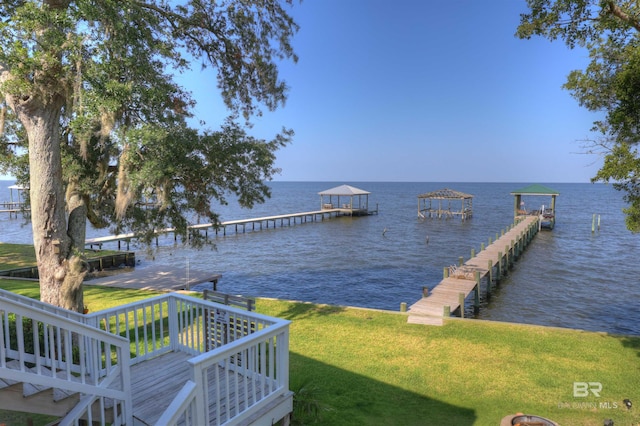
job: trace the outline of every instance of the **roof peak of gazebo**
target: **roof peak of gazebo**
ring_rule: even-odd
[[[543,185],[539,184],[532,184],[522,188],[518,189],[511,192],[512,195],[559,195],[559,192]]]
[[[370,194],[370,192],[354,187],[350,185],[343,184],[336,187],[319,192],[319,195],[336,195],[343,196],[362,195],[366,195]]]
[[[472,195],[446,188],[443,189],[418,195],[418,198],[430,198],[439,199],[437,198],[446,199],[466,199],[473,198],[473,195]]]

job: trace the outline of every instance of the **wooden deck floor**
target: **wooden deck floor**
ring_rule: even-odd
[[[193,356],[182,352],[171,352],[164,355],[133,365],[131,369],[131,388],[133,399],[133,410],[134,420],[144,425],[154,425],[186,382],[190,379],[190,370],[187,360]]]
[[[465,298],[476,289],[477,283],[475,276],[476,271],[480,273],[480,279],[484,278],[490,271],[489,266],[490,260],[493,266],[504,260],[505,255],[517,244],[522,244],[525,232],[537,223],[538,217],[527,217],[498,239],[465,263],[458,269],[456,274],[443,279],[437,286],[433,288],[428,296],[424,297],[411,306],[408,311],[408,323],[442,325],[445,306],[448,306],[452,313],[460,308],[460,292]]]
[[[169,291],[188,290],[195,285],[207,282],[212,282],[212,289],[215,289],[218,281],[222,278],[222,275],[193,269],[189,269],[164,266],[154,266],[136,267],[125,271],[102,277],[86,279],[83,284],[87,285],[95,285],[111,287],[149,290],[164,291]]]
[[[131,385],[134,422],[138,425],[155,425],[163,413],[190,377],[191,372],[187,360],[193,356],[182,352],[170,352],[155,358],[133,365],[131,369]],[[254,398],[260,400],[265,389],[260,388],[266,384],[258,385],[252,380],[245,386],[244,381],[246,377],[227,371],[220,366],[216,371],[210,372],[208,379],[211,395],[218,391],[222,395],[226,394],[226,389],[236,389],[230,395],[235,398],[239,398],[241,407],[254,403]],[[218,407],[215,403],[216,398],[210,397],[209,413],[211,419],[220,419],[221,423],[225,422],[232,413],[226,412],[229,402],[223,399]]]

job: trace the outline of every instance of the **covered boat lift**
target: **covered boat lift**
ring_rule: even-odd
[[[561,194],[557,191],[539,184],[533,184],[511,192],[511,195],[514,195],[514,219],[516,222],[525,217],[531,215],[535,215],[540,216],[540,228],[553,229],[555,224],[556,204],[556,197]],[[528,210],[524,197],[539,196],[547,197],[550,201],[549,205],[542,204],[539,209]]]
[[[29,188],[15,184],[8,187],[10,191],[10,201],[6,201],[0,202],[0,212],[8,212],[11,218],[14,213],[16,218],[18,217],[18,213],[24,213],[29,212],[29,207],[26,201],[27,196],[25,193],[29,191]],[[14,190],[16,194],[14,199]]]
[[[332,210],[339,209],[342,213],[350,215],[369,215],[377,212],[377,206],[375,211],[369,211],[368,200],[370,192],[345,184],[319,192],[321,205],[321,210]]]
[[[472,217],[473,211],[472,207],[473,201],[473,195],[468,194],[446,188],[435,191],[418,195],[418,216],[421,218],[451,218],[455,216],[460,216],[463,221]],[[460,205],[460,210],[452,209],[452,202]],[[432,203],[437,199],[437,207]],[[427,200],[430,202],[427,208]]]

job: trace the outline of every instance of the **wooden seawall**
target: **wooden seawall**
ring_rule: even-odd
[[[485,288],[486,293],[490,296],[492,284],[498,282],[519,256],[539,230],[539,218],[535,216],[529,216],[511,227],[493,242],[489,241],[487,248],[482,247],[477,255],[472,251],[471,257],[466,263],[460,258],[458,265],[445,268],[443,274],[443,280],[429,292],[425,289],[422,298],[408,309],[408,323],[442,325],[444,318],[457,311],[460,316],[464,316],[464,306],[466,298],[473,292],[474,296],[474,306],[479,309],[481,286],[483,279],[486,283]]]

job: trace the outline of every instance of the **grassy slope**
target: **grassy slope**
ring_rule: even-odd
[[[408,324],[405,316],[396,313],[259,299],[258,312],[291,320],[291,388],[295,389],[305,383],[317,389],[316,394],[324,407],[320,424],[335,425],[497,425],[503,416],[517,412],[533,413],[554,419],[563,425],[602,425],[605,419],[612,418],[616,425],[640,425],[640,338],[552,328],[467,320],[451,320],[443,328]],[[153,295],[148,292],[85,286],[85,299],[92,312]],[[601,382],[603,389],[600,397],[577,398],[572,395],[574,381]],[[39,297],[37,284],[21,281],[0,280],[0,287],[33,297]],[[622,405],[623,398],[630,398],[637,405],[629,412]]]
[[[497,425],[503,416],[518,412],[533,413],[554,419],[564,425],[602,425],[605,418],[613,418],[616,425],[637,424],[640,420],[635,408],[630,412],[622,408],[622,399],[640,400],[640,339],[562,329],[486,322],[452,320],[444,328],[407,324],[403,315],[366,310],[259,300],[258,311],[291,320],[291,379],[294,389],[297,382],[310,382],[316,384],[328,409],[323,416],[323,424],[340,425],[367,424],[374,425]],[[600,381],[604,387],[600,398],[573,398],[573,381]],[[600,403],[618,403],[618,408],[600,408]],[[599,407],[594,410],[588,405],[594,403]]]
[[[0,243],[0,270],[35,266],[36,262],[34,247],[30,245]]]
[[[32,245],[0,243],[0,270],[14,269],[16,268],[31,267],[36,265],[36,259],[34,247]],[[121,252],[109,250],[96,251],[88,250],[84,253],[88,259],[96,258],[100,256],[117,254]]]

